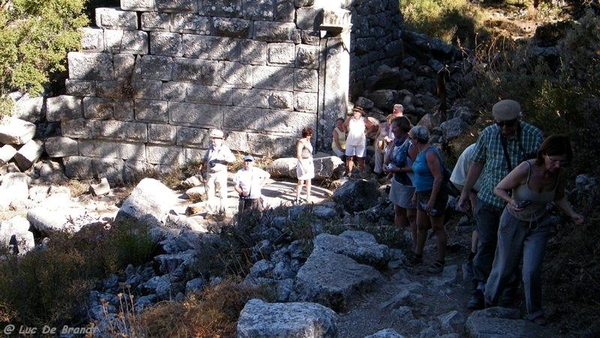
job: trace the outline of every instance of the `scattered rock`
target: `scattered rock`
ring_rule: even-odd
[[[27,143],[32,140],[35,134],[36,130],[36,124],[17,118],[5,118],[0,121],[0,143],[7,145],[22,145]]]
[[[107,179],[106,178],[102,178],[100,183],[98,184],[94,184],[90,185],[90,189],[93,195],[98,196],[106,195],[110,193],[111,189],[110,185]]]
[[[261,337],[337,337],[337,330],[335,325],[336,313],[330,309],[319,304],[309,303],[267,303],[257,299],[252,299],[246,304],[239,317],[237,328],[237,336],[250,338]]]

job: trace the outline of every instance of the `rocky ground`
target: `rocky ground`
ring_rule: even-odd
[[[459,215],[455,215],[447,224],[449,239],[447,263],[444,273],[437,276],[426,274],[426,265],[407,269],[399,262],[390,262],[387,271],[383,271],[385,278],[366,292],[353,298],[352,303],[346,305],[346,311],[341,311],[336,322],[339,337],[366,337],[384,329],[391,329],[406,337],[431,337],[440,335],[459,336],[467,335],[466,324],[471,313],[465,306],[470,296],[470,283],[465,274],[463,266],[467,259],[472,227],[468,225],[456,226]],[[100,196],[86,193],[72,199],[76,203],[90,211],[101,215],[102,219],[108,221],[117,214],[121,202],[128,197],[130,190],[121,188],[112,188],[107,194]],[[296,181],[290,180],[271,179],[263,191],[266,204],[275,207],[281,205],[291,205],[295,197]],[[332,185],[316,182],[313,188],[312,202],[316,204],[329,200],[333,193]],[[191,202],[183,191],[178,191],[179,199],[172,212],[183,215]],[[230,186],[228,197],[229,206],[227,214],[229,218],[235,216],[238,198]],[[424,257],[426,264],[432,261],[436,250],[434,238],[429,238]],[[198,224],[203,225],[212,222],[203,212],[191,216]],[[539,329],[540,336],[557,336],[551,326]],[[5,213],[3,219],[11,215]],[[523,305],[519,303],[516,308]]]

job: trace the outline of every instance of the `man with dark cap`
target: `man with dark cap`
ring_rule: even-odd
[[[470,166],[464,186],[458,203],[462,210],[469,211],[469,193],[477,180],[481,177],[481,188],[477,195],[477,203],[474,213],[477,223],[476,229],[479,237],[478,249],[473,261],[474,285],[473,295],[468,305],[468,309],[480,309],[484,307],[483,291],[493,263],[497,240],[497,233],[500,219],[505,203],[493,193],[493,189],[507,174],[523,160],[534,157],[537,150],[543,140],[543,134],[538,128],[520,120],[521,114],[521,108],[519,103],[513,100],[501,100],[493,106],[492,111],[495,123],[483,129],[477,141],[473,155],[473,162]]]
[[[262,202],[261,204],[262,188],[270,177],[269,173],[262,169],[254,166],[254,160],[253,156],[249,154],[243,157],[244,162],[243,167],[236,174],[233,179],[234,187],[235,191],[239,194],[240,201],[238,213],[239,217],[241,217],[243,211],[250,209],[260,211],[262,211]]]

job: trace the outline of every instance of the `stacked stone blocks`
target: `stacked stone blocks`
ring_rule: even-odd
[[[122,0],[120,8],[96,8],[96,27],[84,29],[82,33],[82,51],[68,53],[69,77],[66,83],[67,94],[47,100],[47,120],[61,122],[62,137],[52,139],[48,148],[57,151],[50,157],[70,157],[65,163],[105,167],[93,161],[127,162],[137,167],[145,163],[155,166],[171,166],[195,159],[208,144],[207,134],[212,127],[226,130],[228,144],[235,150],[257,154],[282,155],[290,152],[301,128],[317,124],[318,70],[322,53],[315,22],[322,10],[309,7],[295,7],[293,1],[269,0],[249,1],[178,0],[174,1]],[[84,168],[74,168],[71,172],[82,173]]]
[[[60,123],[62,136],[48,139],[45,146],[50,157],[62,157],[71,178],[104,177],[124,177],[138,169],[167,168],[198,158],[208,146],[208,130],[221,127],[226,133],[226,141],[234,151],[260,155],[283,156],[292,154],[294,142],[303,127],[312,126],[317,132],[317,148],[330,145],[330,130],[337,116],[345,115],[347,84],[343,75],[338,82],[332,74],[347,71],[344,65],[330,63],[341,58],[331,56],[337,53],[351,53],[349,86],[360,85],[382,64],[392,64],[401,46],[399,30],[392,27],[400,22],[398,3],[391,0],[121,0],[120,8],[96,8],[95,26],[82,30],[82,51],[68,54],[69,78],[66,82],[67,94],[46,100],[47,121]],[[339,21],[346,30],[352,12],[352,43],[339,43],[339,32],[324,27]]]

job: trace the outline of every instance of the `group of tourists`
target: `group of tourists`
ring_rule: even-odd
[[[512,304],[522,278],[527,315],[530,320],[541,325],[546,323],[542,306],[541,268],[545,249],[552,223],[547,204],[552,202],[578,224],[583,224],[584,218],[572,209],[565,196],[566,173],[565,168],[573,156],[569,138],[564,135],[551,135],[545,139],[539,129],[521,120],[522,115],[519,103],[513,100],[503,100],[492,106],[493,124],[483,129],[476,143],[464,149],[449,179],[460,191],[458,205],[461,211],[474,216],[477,228],[473,233],[471,251],[473,282],[473,295],[467,306],[471,309]],[[448,195],[443,183],[444,162],[438,150],[429,144],[429,131],[423,126],[411,127],[405,116],[392,119],[391,129],[395,134],[394,147],[385,170],[393,175],[389,197],[395,206],[395,224],[400,227],[411,226],[413,253],[407,259],[407,265],[415,266],[423,263],[423,251],[428,229],[432,229],[437,241],[437,257],[426,271],[433,274],[443,272],[447,237],[444,227],[444,216]]]
[[[460,192],[457,205],[462,212],[474,216],[476,226],[473,232],[469,261],[473,279],[473,295],[467,306],[470,309],[481,309],[487,306],[510,305],[514,299],[522,278],[528,319],[542,326],[546,321],[542,308],[541,266],[552,223],[546,204],[553,202],[578,224],[583,224],[584,218],[572,209],[565,196],[566,168],[573,156],[569,138],[564,135],[550,135],[545,139],[538,128],[521,120],[522,115],[520,104],[513,100],[501,100],[492,107],[494,123],[483,129],[476,142],[465,149],[459,158],[449,179]],[[423,126],[413,126],[408,118],[403,115],[403,106],[398,104],[379,126],[376,133],[376,162],[374,172],[386,175],[390,180],[389,200],[394,204],[394,224],[401,228],[410,227],[412,238],[412,254],[407,257],[406,264],[413,267],[423,264],[423,254],[429,228],[435,234],[438,253],[425,271],[432,274],[438,274],[444,271],[447,241],[444,218],[449,193],[446,182],[444,160],[437,148],[430,144],[429,130]],[[361,107],[355,106],[346,119],[338,118],[332,133],[332,148],[335,154],[346,159],[348,176],[353,175],[355,160],[359,173],[364,172],[367,134],[374,126]],[[223,131],[214,130],[210,134],[211,142],[199,168],[206,171],[207,211],[212,213],[224,210],[226,196],[227,164],[235,161],[235,157],[223,141]],[[246,154],[243,167],[234,176],[234,187],[240,198],[240,214],[246,210],[261,210],[261,190],[270,176],[267,172],[254,166],[254,157]],[[295,203],[300,204],[303,187],[306,193],[304,201],[310,203],[311,181],[315,176],[313,160],[312,128],[305,127],[296,142],[297,176]]]

